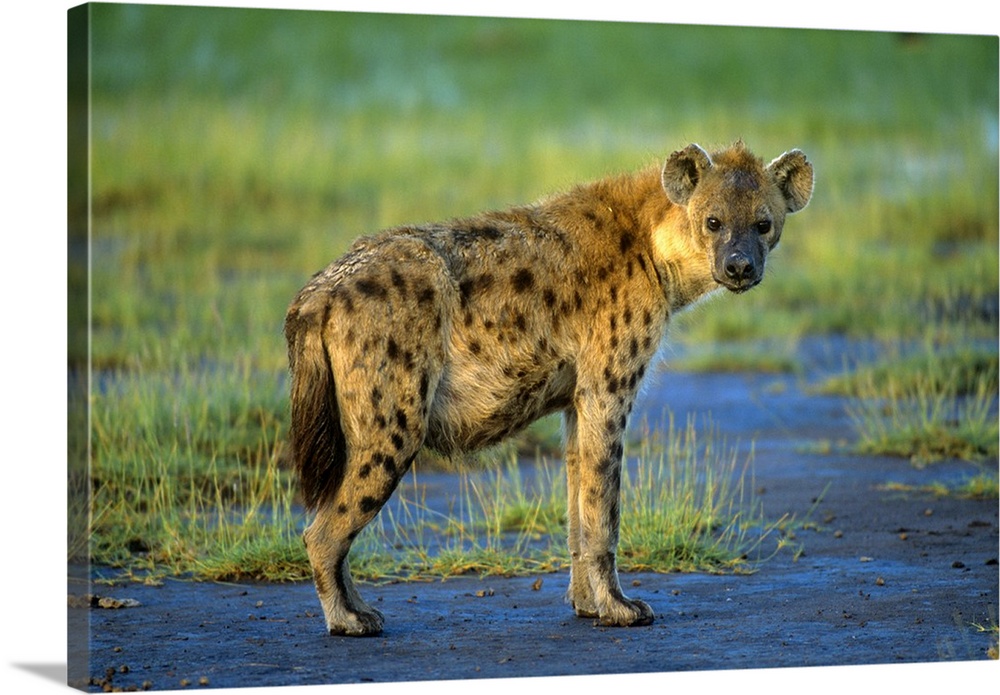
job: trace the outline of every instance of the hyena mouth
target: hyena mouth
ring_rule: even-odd
[[[735,294],[741,294],[746,292],[761,283],[762,277],[757,277],[737,279],[725,278],[720,278],[716,275],[713,275],[713,279],[720,285],[729,291]]]

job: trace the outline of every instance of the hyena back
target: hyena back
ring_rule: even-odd
[[[619,531],[619,493],[624,434],[637,392],[671,315],[719,287],[742,293],[762,280],[765,256],[778,242],[786,215],[805,206],[812,193],[812,166],[801,152],[793,149],[766,165],[740,143],[711,154],[694,144],[672,154],[663,166],[583,185],[535,204],[441,224],[396,228],[357,241],[344,256],[314,276],[290,304],[285,323],[291,373],[291,447],[306,504],[316,516],[303,535],[330,634],[372,635],[382,631],[383,615],[362,601],[349,575],[348,551],[358,532],[377,515],[423,445],[446,454],[470,451],[499,442],[544,415],[561,410],[564,419],[571,571],[567,598],[578,616],[595,617],[604,625],[646,625],[654,619],[647,603],[626,597],[619,584],[615,560]]]

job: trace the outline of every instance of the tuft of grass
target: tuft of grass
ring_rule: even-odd
[[[925,485],[916,486],[895,482],[885,483],[879,489],[901,492],[915,492],[932,495],[936,497],[945,497],[954,496],[967,499],[988,500],[996,499],[1000,493],[996,472],[983,470],[974,475],[966,477],[960,482],[956,483],[932,482]]]
[[[736,344],[728,343],[714,343],[696,348],[681,356],[663,362],[661,367],[665,370],[695,372],[751,372],[771,374],[798,374],[802,372],[801,364],[796,355],[796,341],[787,340],[779,344],[745,341]]]
[[[810,388],[811,392],[849,396],[847,409],[858,433],[857,452],[905,457],[920,465],[940,459],[953,458],[975,461],[997,455],[1000,428],[997,421],[998,388],[998,357],[996,349],[973,340],[956,342],[930,328],[923,341],[916,349],[902,345],[886,348],[886,356],[872,364],[862,365]]]
[[[671,416],[666,427],[641,434],[636,467],[625,467],[622,477],[622,515],[619,566],[627,571],[748,571],[751,557],[759,560],[762,544],[778,527],[765,521],[762,510],[752,495],[752,448],[741,467],[737,448],[726,446],[708,422],[703,433],[699,431],[692,416],[683,428],[676,427]],[[779,539],[775,552],[784,545]]]
[[[927,344],[924,349],[909,355],[890,355],[876,364],[861,367],[851,372],[830,378],[812,388],[813,392],[858,397],[874,395],[884,397],[901,392],[914,392],[921,388],[940,393],[948,392],[957,397],[970,396],[982,389],[997,391],[1000,386],[998,379],[998,366],[1000,359],[996,348],[962,345],[951,349]]]
[[[1000,436],[996,411],[996,390],[985,380],[980,381],[973,393],[959,397],[957,383],[953,381],[940,382],[931,375],[916,375],[905,383],[898,383],[891,379],[879,387],[871,381],[859,383],[860,396],[847,407],[859,436],[856,448],[861,453],[907,457],[917,466],[938,460],[955,458],[972,461],[997,456]]]

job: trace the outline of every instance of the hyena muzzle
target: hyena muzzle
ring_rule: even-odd
[[[614,626],[646,625],[654,619],[647,603],[623,595],[616,569],[623,438],[635,397],[671,315],[721,287],[740,294],[762,281],[766,255],[779,241],[786,215],[805,207],[813,190],[812,166],[799,150],[790,150],[766,165],[741,143],[710,153],[693,144],[672,154],[661,166],[585,184],[533,204],[444,223],[397,228],[357,240],[344,256],[315,275],[290,304],[285,323],[291,374],[291,448],[305,503],[315,516],[303,535],[330,634],[371,635],[381,632],[384,616],[361,599],[351,579],[347,554],[357,533],[378,514],[423,445],[448,455],[498,443],[543,415],[558,411],[563,414],[568,488],[568,540],[572,561],[567,598],[577,614]]]

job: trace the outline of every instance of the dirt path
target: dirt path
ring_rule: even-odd
[[[921,469],[895,459],[809,452],[802,444],[851,436],[840,400],[803,394],[798,378],[769,376],[666,374],[648,390],[641,406],[653,421],[667,404],[675,414],[711,411],[712,419],[729,441],[755,442],[755,484],[769,519],[788,513],[814,522],[796,533],[805,553],[781,552],[750,575],[624,574],[625,591],[649,601],[657,615],[651,627],[626,629],[601,628],[574,616],[563,600],[568,577],[565,573],[514,579],[457,578],[441,582],[362,586],[362,593],[386,615],[386,631],[374,639],[326,637],[312,585],[227,585],[169,581],[162,587],[123,586],[94,589],[115,598],[135,600],[141,605],[117,609],[70,608],[71,618],[90,623],[90,666],[77,685],[108,678],[114,686],[162,689],[190,686],[235,687],[785,667],[982,660],[996,638],[975,628],[998,620],[998,501],[976,501],[884,489],[887,481],[915,485],[959,480],[972,472],[967,463],[944,463]],[[812,374],[839,362],[836,349],[811,355]],[[70,594],[83,594],[89,589],[70,581]]]

